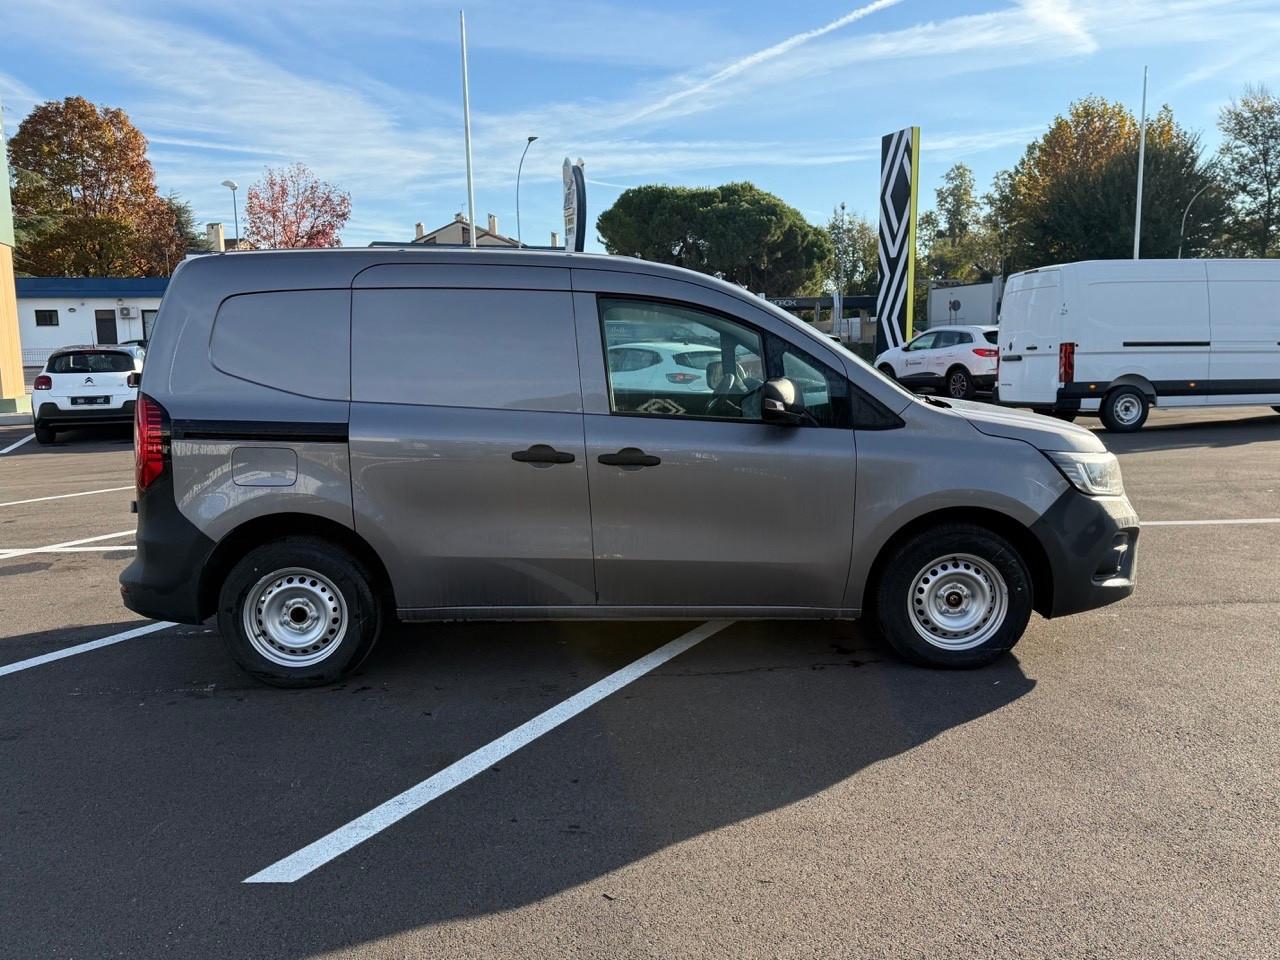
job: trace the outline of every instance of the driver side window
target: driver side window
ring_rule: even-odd
[[[744,420],[760,420],[760,390],[766,378],[760,334],[722,316],[664,302],[617,298],[600,298],[599,304],[612,412],[623,414]],[[658,362],[639,371],[624,360],[640,352],[658,357]]]

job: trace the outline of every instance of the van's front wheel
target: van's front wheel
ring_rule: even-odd
[[[372,648],[381,629],[381,608],[374,595],[369,574],[357,559],[338,546],[316,538],[290,537],[256,547],[234,566],[222,586],[218,610],[219,630],[229,651],[240,667],[268,684],[285,687],[306,687],[331,683],[358,667]]]
[[[878,623],[889,644],[905,659],[928,666],[951,668],[974,667],[989,663],[1017,644],[1029,620],[1033,601],[1030,573],[1018,551],[1005,538],[977,526],[955,524],[920,533],[897,550],[880,578],[876,598]]]
[[[1103,400],[1099,412],[1100,419],[1107,430],[1114,432],[1135,432],[1141,429],[1149,414],[1150,404],[1144,392],[1137,387],[1123,386],[1110,391]]]

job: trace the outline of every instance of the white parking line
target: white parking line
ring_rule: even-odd
[[[0,550],[0,559],[6,559],[8,555],[17,556],[33,553],[55,553],[59,554],[74,553],[128,551],[137,550],[136,546],[131,544],[121,545],[111,545],[104,544],[91,546],[55,546],[35,548],[9,548],[5,550]]]
[[[176,625],[172,622],[158,621],[109,636],[6,665],[0,665],[0,677],[25,670],[48,663],[152,633]]]
[[[34,432],[21,439],[0,450],[0,455],[6,454],[16,449],[26,443],[34,439]]]
[[[58,552],[62,549],[127,536],[133,536],[136,532],[136,528],[128,530],[33,548],[14,548],[0,549],[0,560],[12,559],[21,556],[39,553]]]
[[[126,491],[134,489],[133,485],[124,486],[57,495],[53,495],[5,502],[0,502],[0,507],[7,507],[54,500],[87,496],[105,493]]]
[[[1141,521],[1140,527],[1169,526],[1201,526],[1224,525],[1280,524],[1280,517],[1273,517],[1269,518],[1217,519],[1170,520]]]
[[[689,631],[576,694],[329,834],[245,879],[243,883],[288,883],[298,880],[473,777],[617,691],[730,625],[733,621],[709,621]]]

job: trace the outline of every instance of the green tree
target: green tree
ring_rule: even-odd
[[[1280,101],[1264,86],[1248,87],[1238,101],[1234,100],[1221,111],[1218,124],[1224,138],[1220,153],[1220,161],[1226,188],[1232,197],[1228,231],[1231,245],[1240,252],[1259,257],[1276,256],[1280,249]]]
[[[819,284],[832,253],[825,231],[808,223],[799,212],[775,196],[745,182],[710,188],[692,188],[650,185],[628,189],[598,218],[597,229],[608,252],[686,267],[722,278],[751,290],[775,296],[790,296]]]
[[[843,296],[876,295],[878,286],[878,233],[875,227],[862,216],[848,214],[845,204],[841,204],[833,213],[826,228],[832,251],[824,287],[830,291],[839,290]]]
[[[1046,134],[1031,144],[1013,170],[998,179],[991,196],[990,211],[994,253],[1010,271],[1066,261],[1131,257],[1138,158],[1138,124],[1124,106],[1092,96],[1072,104],[1066,117],[1058,116]],[[1182,252],[1193,257],[1218,245],[1226,201],[1210,166],[1204,163],[1198,135],[1179,127],[1167,105],[1147,125],[1141,253],[1146,258],[1176,257],[1181,221],[1185,206],[1202,187],[1207,189],[1196,202],[1196,219],[1189,221]]]
[[[173,208],[156,193],[153,170],[146,156],[147,141],[123,110],[95,105],[78,96],[40,104],[24,119],[8,146],[13,177],[13,205],[19,242],[15,252],[18,269],[35,275],[100,276],[155,276],[166,271],[165,251],[177,246],[178,227]]]

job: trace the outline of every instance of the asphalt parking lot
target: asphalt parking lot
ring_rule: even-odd
[[[743,623],[728,625],[292,883],[243,882],[696,627],[692,624],[494,624],[396,628],[348,683],[304,692],[267,689],[238,672],[209,628],[168,627],[53,660],[49,656],[144,625],[121,606],[115,581],[132,545],[130,433],[71,435],[53,449],[23,442],[0,456],[0,957],[828,957],[1275,957],[1280,917],[1280,415],[1235,411],[1154,415],[1143,433],[1104,439],[1120,455],[1129,493],[1142,518],[1139,591],[1125,603],[1061,621],[1035,620],[1014,655],[985,670],[945,674],[899,664],[857,624]],[[30,430],[0,425],[0,451]]]

